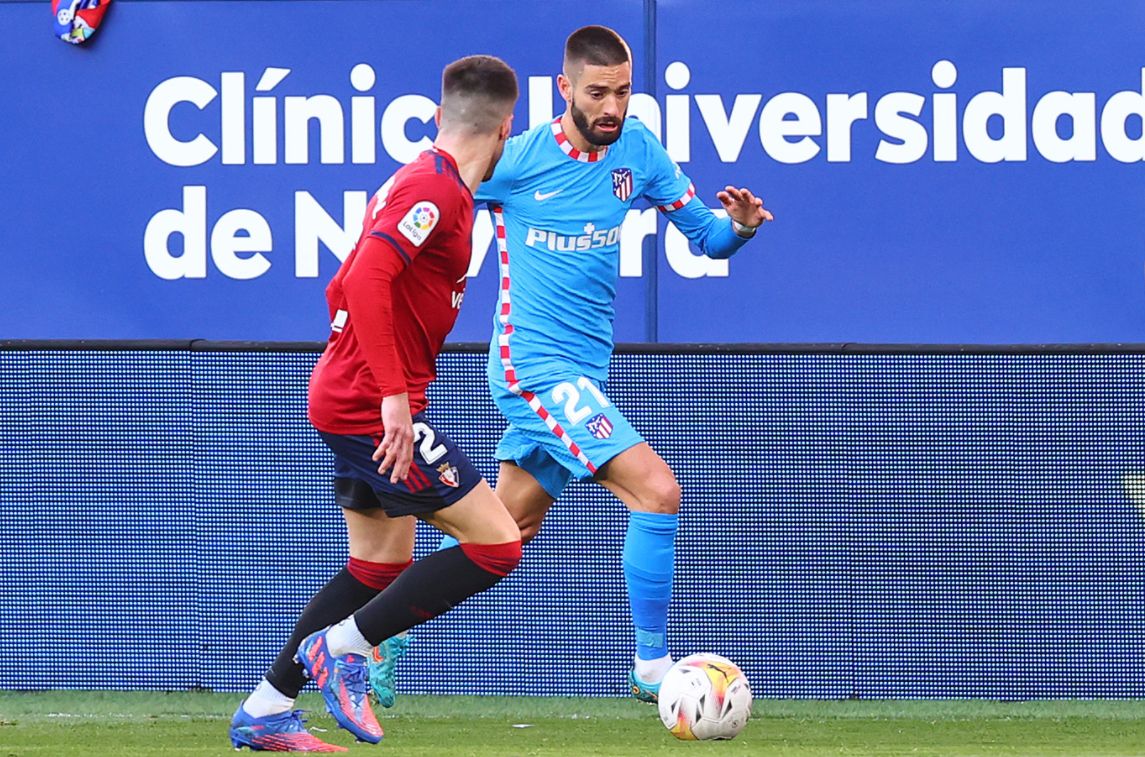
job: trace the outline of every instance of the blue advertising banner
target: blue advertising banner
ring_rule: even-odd
[[[613,360],[610,396],[673,468],[684,491],[668,637],[673,655],[715,650],[742,665],[758,697],[883,699],[928,697],[1001,699],[1145,697],[1145,436],[1145,355],[1125,353],[750,353],[620,352]],[[305,387],[317,352],[0,351],[0,374],[27,377],[24,382],[0,382],[0,544],[0,689],[80,688],[249,690],[259,679],[311,594],[345,563],[345,531],[332,495],[332,457],[305,418]],[[633,643],[622,572],[626,510],[600,486],[574,481],[556,503],[517,571],[496,587],[417,629],[397,680],[403,693],[624,696]],[[486,388],[484,353],[443,353],[439,380],[431,389],[430,416],[491,480],[503,421]],[[419,558],[438,545],[437,531],[425,526],[418,535]],[[67,665],[42,663],[68,649]]]
[[[91,41],[76,47],[54,39],[51,14],[42,2],[0,2],[4,165],[0,197],[0,338],[317,340],[327,336],[324,286],[356,239],[367,198],[398,166],[429,145],[441,67],[461,55],[487,51],[507,59],[522,79],[516,130],[546,120],[564,107],[554,84],[566,35],[585,23],[607,23],[627,38],[635,55],[633,113],[650,126],[711,207],[725,184],[749,187],[765,198],[778,220],[730,262],[705,260],[654,210],[638,204],[627,219],[620,253],[615,335],[619,341],[1036,343],[1145,341],[1145,186],[1140,179],[1145,153],[1145,56],[1139,43],[1145,7],[1100,0],[1081,7],[1063,0],[922,4],[900,0],[782,4],[732,0],[715,6],[691,0],[584,2],[562,12],[526,1],[462,4],[441,1],[133,2],[120,0]],[[469,290],[453,341],[487,340],[497,288],[490,218],[478,213]]]

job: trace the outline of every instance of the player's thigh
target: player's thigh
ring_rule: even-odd
[[[404,563],[412,558],[415,536],[415,519],[411,516],[390,517],[380,508],[362,509],[342,508],[347,530],[350,556],[357,559],[381,563]]]
[[[680,488],[675,476],[667,464],[645,441],[622,452],[607,462],[597,474],[596,480],[619,498],[630,509],[638,511],[664,513],[678,513],[680,498]]]
[[[520,539],[520,532],[514,520],[498,497],[485,481],[481,480],[462,498],[449,506],[418,516],[463,543],[488,544],[502,544]]]
[[[498,477],[495,491],[509,513],[520,528],[522,539],[528,541],[536,535],[541,523],[554,503],[554,499],[542,484],[529,472],[514,462],[505,460],[500,463]]]
[[[547,428],[537,428],[531,416],[513,417],[512,410],[520,412],[521,398],[510,394],[512,402],[502,409],[508,424],[495,450],[495,457],[502,465],[504,475],[498,475],[497,490],[511,512],[516,513],[528,507],[535,493],[534,484],[542,489],[547,496],[536,494],[540,499],[557,500],[575,473],[570,468],[570,459],[556,459],[551,448],[551,435]],[[516,476],[512,470],[505,471],[504,466],[514,466],[524,475]]]

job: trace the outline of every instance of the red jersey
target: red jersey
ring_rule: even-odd
[[[381,398],[408,392],[411,415],[426,408],[426,387],[435,377],[435,359],[459,312],[470,260],[474,197],[459,175],[454,157],[434,148],[397,171],[368,203],[361,237],[326,289],[332,332],[327,345],[311,375],[309,390],[309,419],[321,431],[340,434],[382,434]]]

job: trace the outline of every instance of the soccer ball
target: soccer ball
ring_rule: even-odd
[[[700,653],[683,658],[676,662],[661,682],[658,699],[659,714],[662,722],[675,737],[684,740],[733,739],[745,726],[751,711],[752,693],[747,677],[736,664],[721,656],[708,653]]]

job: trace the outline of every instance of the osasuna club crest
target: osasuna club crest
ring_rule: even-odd
[[[459,485],[459,475],[457,467],[447,462],[437,467],[439,474],[439,479],[443,484],[456,489]]]
[[[633,179],[632,170],[628,168],[613,169],[611,173],[613,192],[618,199],[623,202],[629,198],[633,191]]]

